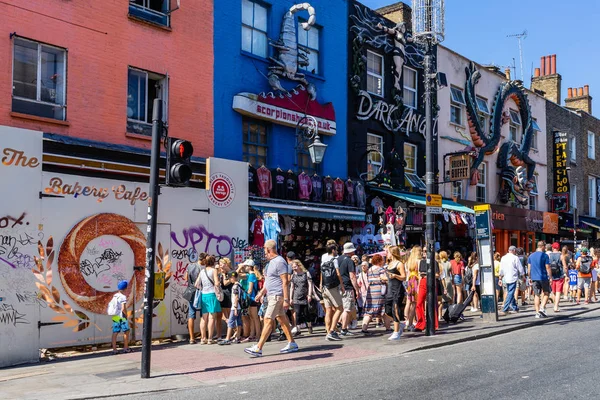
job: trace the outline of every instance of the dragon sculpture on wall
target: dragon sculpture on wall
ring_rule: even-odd
[[[471,166],[471,184],[474,185],[480,180],[478,168],[484,160],[485,155],[490,155],[497,151],[500,143],[502,126],[509,121],[509,117],[502,112],[505,104],[510,98],[515,102],[519,110],[523,128],[523,139],[520,144],[510,140],[504,142],[500,148],[496,162],[501,180],[499,199],[504,204],[508,203],[512,194],[516,202],[524,206],[528,204],[530,191],[534,188],[534,175],[536,164],[529,156],[533,137],[533,127],[530,107],[527,96],[521,83],[516,81],[503,82],[500,86],[494,100],[490,122],[490,134],[486,135],[478,117],[478,112],[475,88],[482,75],[472,61],[466,69],[465,97],[469,128],[472,141],[476,149],[476,153]]]

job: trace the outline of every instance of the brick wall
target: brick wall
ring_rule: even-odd
[[[577,112],[581,116],[582,124],[581,128],[582,130],[582,150],[580,158],[582,165],[582,178],[584,182],[581,192],[583,196],[585,215],[590,215],[588,196],[589,198],[589,189],[587,180],[590,175],[600,179],[600,120],[585,112]],[[594,158],[588,158],[588,132],[594,133],[595,137],[595,151]],[[600,205],[596,202],[596,218],[600,217]]]
[[[191,140],[195,148],[194,155],[205,157],[213,155],[213,14],[212,1],[198,0],[183,2],[180,10],[173,12],[170,31],[128,18],[128,2],[123,0],[84,1],[30,0],[26,1],[8,0],[0,6],[2,22],[0,37],[0,124],[62,134],[70,136],[147,148],[151,147],[149,140],[126,136],[126,110],[128,65],[169,76],[169,135]],[[67,116],[68,126],[14,117],[11,112],[13,40],[8,35],[13,32],[22,37],[67,49]]]

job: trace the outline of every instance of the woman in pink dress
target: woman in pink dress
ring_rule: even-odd
[[[360,269],[357,275],[357,282],[359,289],[359,295],[357,301],[360,312],[360,317],[362,317],[364,313],[364,307],[367,295],[369,285],[368,276],[369,263],[367,261],[363,261],[360,266]]]

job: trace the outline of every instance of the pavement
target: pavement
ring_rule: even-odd
[[[503,317],[497,322],[488,322],[481,318],[479,313],[465,312],[466,320],[457,324],[440,323],[440,327],[435,336],[428,337],[421,333],[404,333],[400,342],[389,342],[381,328],[373,330],[374,335],[366,337],[359,334],[339,342],[325,341],[323,328],[317,328],[312,336],[305,333],[296,340],[301,350],[295,354],[280,355],[279,351],[286,343],[274,341],[265,346],[262,358],[252,358],[243,352],[244,344],[227,346],[209,345],[189,345],[187,341],[153,346],[151,379],[140,379],[141,352],[137,351],[129,354],[111,355],[109,351],[101,351],[79,354],[67,353],[50,362],[0,369],[0,399],[83,399],[169,391],[185,388],[220,386],[242,381],[257,380],[276,374],[287,374],[291,373],[312,374],[331,369],[335,366],[377,361],[382,359],[409,356],[423,350],[432,349],[489,338],[540,325],[573,319],[583,314],[600,310],[600,303],[579,306],[562,302],[560,313],[553,313],[551,304],[548,305],[548,318],[535,320],[532,306],[523,307],[520,313]]]

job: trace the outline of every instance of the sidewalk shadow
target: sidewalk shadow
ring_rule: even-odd
[[[309,361],[330,358],[335,354],[332,351],[343,347],[343,345],[339,345],[323,345],[306,347],[301,350],[304,351],[329,351],[326,353],[306,355],[304,356],[300,355],[295,357],[289,357],[272,361],[260,362],[260,365],[270,364],[274,364],[291,361]],[[157,374],[151,377],[158,378],[171,376],[188,375],[205,372],[210,372],[235,369],[256,366],[257,362],[250,362],[245,364],[211,367],[194,371],[182,372],[177,372],[162,374]],[[261,357],[263,359],[269,357],[279,356],[281,354],[274,354]]]

